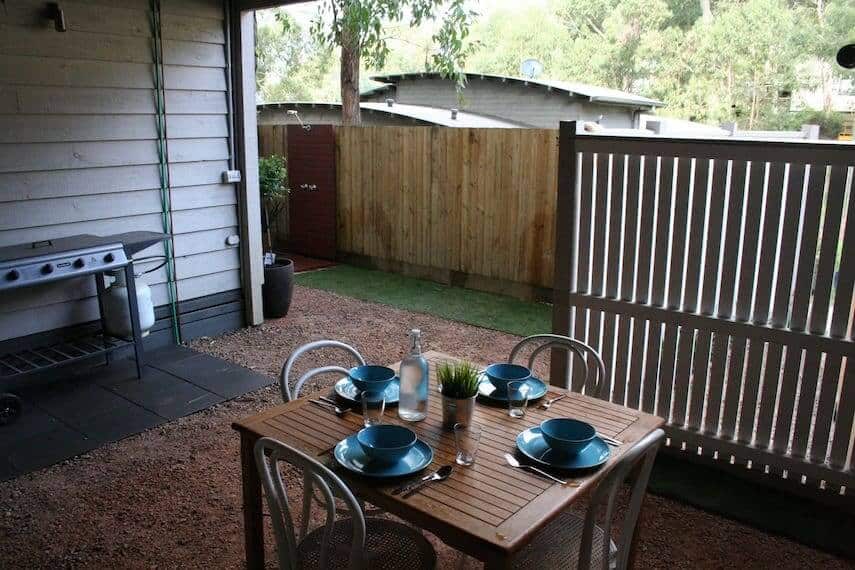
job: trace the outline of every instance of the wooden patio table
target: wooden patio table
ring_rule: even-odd
[[[340,418],[302,398],[267,410],[234,423],[233,427],[240,433],[246,558],[250,569],[264,568],[262,508],[262,491],[253,456],[253,446],[260,437],[275,438],[325,462],[350,486],[355,495],[419,527],[434,533],[449,545],[484,562],[487,568],[507,568],[511,566],[513,553],[526,545],[547,523],[582,497],[601,480],[618,457],[635,443],[665,423],[661,418],[572,392],[545,411],[532,404],[523,419],[510,418],[505,408],[482,405],[476,405],[474,421],[483,430],[476,463],[470,467],[457,466],[449,479],[429,485],[407,499],[390,494],[402,481],[379,481],[360,477],[338,466],[328,451],[339,441],[362,428],[361,412],[355,411]],[[553,417],[575,417],[593,424],[600,433],[620,440],[624,444],[619,448],[611,447],[612,455],[604,467],[577,477],[564,478],[569,482],[563,486],[532,473],[506,465],[503,454],[515,451],[515,438],[520,431]],[[417,424],[400,421],[394,408],[386,410],[385,422],[406,424],[434,449],[434,461],[418,478],[444,464],[454,463],[455,449],[453,434],[441,428],[441,400],[435,390],[431,390],[428,417]],[[431,364],[431,386],[436,386],[435,371],[439,362],[457,358],[431,351],[424,354]],[[559,394],[567,391],[550,386],[550,394]]]

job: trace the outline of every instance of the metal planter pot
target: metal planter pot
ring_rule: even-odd
[[[291,259],[284,259],[264,268],[264,282],[262,289],[263,310],[266,318],[279,318],[285,316],[289,309],[293,295],[294,265]]]
[[[475,408],[476,395],[470,398],[460,399],[447,397],[442,395],[443,428],[452,429],[457,422],[465,425],[471,425]]]

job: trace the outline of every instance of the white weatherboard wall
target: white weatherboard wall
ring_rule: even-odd
[[[137,230],[162,231],[160,189],[156,140],[153,49],[149,0],[82,0],[61,2],[69,31],[60,34],[42,15],[47,3],[33,0],[6,0],[0,3],[0,246],[86,233],[102,235]],[[179,301],[240,288],[238,248],[225,245],[227,236],[238,233],[237,196],[235,186],[221,184],[221,173],[229,168],[228,119],[224,9],[222,0],[162,0],[162,20],[168,144],[172,193],[172,213]],[[97,303],[91,278],[5,293],[0,301],[0,341],[97,318]],[[168,303],[165,272],[160,270],[146,276],[157,306]],[[160,244],[139,255],[163,254]]]

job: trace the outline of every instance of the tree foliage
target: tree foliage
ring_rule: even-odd
[[[313,48],[300,47],[300,53],[313,54],[340,44],[342,30],[352,27],[357,33],[362,69],[372,72],[439,71],[452,76],[459,74],[465,61],[469,71],[518,76],[521,60],[535,58],[545,65],[542,78],[577,81],[611,87],[659,99],[667,103],[661,113],[714,124],[733,120],[748,129],[779,128],[809,116],[822,119],[825,133],[835,126],[832,93],[847,81],[855,83],[855,74],[834,64],[835,50],[855,38],[855,0],[547,0],[522,4],[508,0],[483,1],[478,7],[487,13],[476,21],[465,0],[323,0],[311,34]],[[821,102],[818,114],[792,112],[794,93],[819,91]],[[331,63],[319,83],[337,83]],[[305,66],[318,66],[308,57],[300,55]]]

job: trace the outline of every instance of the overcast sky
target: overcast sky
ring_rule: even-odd
[[[516,10],[523,11],[528,7],[534,5],[545,4],[547,0],[471,0],[470,4],[473,9],[479,12],[482,16],[489,13],[494,10],[506,7],[514,7]],[[314,1],[286,6],[285,10],[297,19],[300,24],[307,25],[316,12],[318,2]]]

